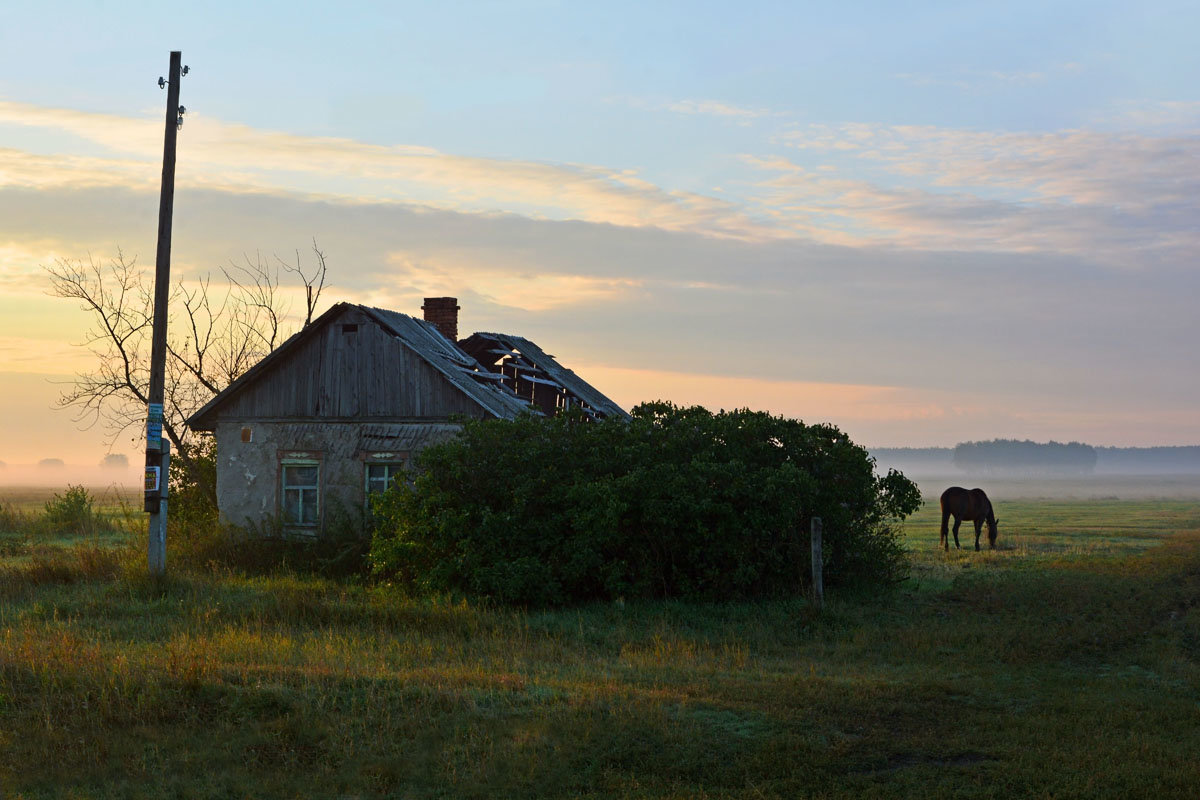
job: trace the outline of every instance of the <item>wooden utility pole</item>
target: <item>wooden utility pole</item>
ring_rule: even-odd
[[[148,556],[150,574],[161,575],[165,572],[165,539],[167,516],[167,491],[169,444],[163,437],[166,345],[168,314],[167,306],[170,292],[170,259],[177,133],[182,124],[184,109],[179,103],[181,74],[186,74],[187,68],[181,68],[181,51],[170,51],[169,79],[159,78],[159,85],[167,87],[167,99],[159,217],[153,313],[153,330],[148,399],[145,489],[144,508],[150,515],[150,530]]]

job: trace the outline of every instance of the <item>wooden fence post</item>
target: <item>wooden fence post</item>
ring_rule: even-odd
[[[811,521],[811,545],[813,602],[818,610],[823,607],[823,560],[822,545],[823,525],[821,517],[813,517]]]

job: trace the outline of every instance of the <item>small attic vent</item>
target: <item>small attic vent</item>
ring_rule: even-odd
[[[358,324],[344,324],[340,327],[343,333],[356,333],[358,329]]]

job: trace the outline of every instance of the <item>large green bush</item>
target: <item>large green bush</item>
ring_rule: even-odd
[[[190,444],[186,444],[184,453],[172,453],[169,466],[168,514],[173,533],[186,536],[203,534],[216,528],[218,523],[218,512],[215,493],[216,479],[216,446],[214,437],[200,437]]]
[[[905,576],[908,562],[891,522],[912,513],[920,503],[917,487],[896,471],[879,478],[869,455],[837,429],[745,410],[717,413],[656,402],[635,408],[632,421],[610,420],[590,424],[571,416],[466,422],[459,438],[423,450],[409,485],[393,489],[378,500],[371,556],[376,574],[422,590],[462,593],[506,602],[539,605],[613,597],[672,597],[715,599],[796,593],[808,579],[809,519],[823,517],[827,581],[893,581]]]

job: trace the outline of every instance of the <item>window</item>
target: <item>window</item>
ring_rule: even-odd
[[[367,463],[366,468],[366,495],[385,492],[399,477],[402,473],[403,467],[402,463]]]
[[[309,461],[293,460],[289,459],[282,463],[282,517],[286,525],[315,527],[318,523],[319,507],[319,485],[320,461]]]

